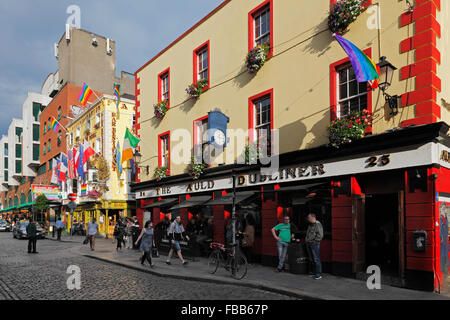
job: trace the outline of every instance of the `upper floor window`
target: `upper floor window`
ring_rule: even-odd
[[[158,148],[158,153],[159,157],[158,158],[160,167],[166,167],[170,169],[170,132],[169,132],[162,134],[158,137],[159,141]]]
[[[8,156],[8,143],[4,143],[4,155],[7,156]]]
[[[337,70],[337,73],[339,89],[337,91],[337,117],[343,117],[353,113],[361,112],[362,110],[367,109],[368,101],[368,87],[367,82],[358,83],[353,69],[351,65],[347,64]]]
[[[102,138],[98,137],[95,142],[95,152],[97,153],[101,153],[101,139]]]
[[[169,104],[170,98],[170,69],[167,69],[167,70],[160,74],[158,78],[159,78],[158,91],[158,101],[167,101]]]
[[[250,139],[252,142],[256,141],[261,148],[265,149],[266,145],[267,147],[266,151],[268,156],[270,155],[271,139],[271,131],[273,127],[273,91],[269,90],[253,97],[249,98],[249,103],[250,131]]]
[[[43,146],[44,147],[43,150],[43,154],[44,156],[47,152],[47,145],[45,142]]]
[[[48,120],[48,124],[47,131],[51,131],[51,119],[49,116]]]
[[[207,87],[209,87],[210,77],[210,46],[208,40],[206,43],[197,48],[194,52],[194,83],[200,81],[198,80],[207,79],[208,81]]]
[[[97,113],[95,117],[95,122],[96,126],[99,126],[101,121],[101,114],[99,113]]]
[[[201,118],[194,121],[194,126],[193,124],[194,130],[193,136],[194,140],[194,157],[197,159],[201,159],[203,155],[205,148],[209,145],[209,141],[207,133],[208,125],[208,116],[206,116]]]
[[[45,134],[47,130],[47,122],[44,122],[43,134]]]
[[[62,115],[62,108],[60,105],[58,108],[58,113],[57,120],[59,121],[61,119]]]
[[[62,141],[62,131],[60,130],[58,131],[57,140],[57,146],[60,146]]]
[[[76,138],[79,138],[81,133],[81,131],[80,127],[77,127],[76,130]]]
[[[268,45],[270,47],[269,56],[273,55],[272,54],[273,42],[273,7],[272,0],[267,0],[249,13],[249,51],[256,46],[264,44]]]

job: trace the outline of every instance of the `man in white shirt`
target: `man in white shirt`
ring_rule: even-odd
[[[97,222],[96,224],[96,220],[94,217],[93,220],[89,223],[87,227],[88,231],[88,234],[90,245],[91,250],[94,251],[95,247],[95,237],[97,233],[99,226]]]

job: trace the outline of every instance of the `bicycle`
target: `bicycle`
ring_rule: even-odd
[[[233,252],[232,247],[228,248],[223,244],[214,242],[210,244],[210,248],[213,250],[209,256],[208,263],[208,269],[209,273],[214,274],[218,270],[219,266],[223,266],[225,270],[230,271],[234,279],[241,280],[246,276],[247,272],[248,263],[246,258],[239,248],[237,244],[233,245],[236,247],[236,253],[233,257]]]

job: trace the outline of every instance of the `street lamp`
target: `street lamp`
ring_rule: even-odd
[[[141,164],[142,156],[138,150],[136,150],[134,154],[134,160],[135,162],[137,167],[140,168],[146,168],[146,173],[148,176],[149,172],[149,168],[148,164],[147,166],[139,166],[140,162]]]
[[[378,86],[383,93],[383,95],[391,110],[391,115],[398,115],[398,102],[399,96],[397,95],[392,96],[385,92],[391,86],[393,78],[394,72],[398,69],[388,61],[385,56],[382,56],[379,63],[377,64],[380,69],[380,77]]]

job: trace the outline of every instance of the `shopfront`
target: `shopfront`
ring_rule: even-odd
[[[145,211],[155,224],[179,214],[186,225],[192,217],[198,217],[206,211],[213,217],[214,240],[223,243],[226,239],[226,226],[231,214],[232,195],[232,173],[236,173],[236,200],[239,217],[250,217],[255,226],[256,234],[253,252],[262,264],[275,266],[277,259],[276,245],[270,230],[288,214],[298,229],[297,237],[303,240],[307,226],[305,218],[308,213],[315,213],[324,226],[324,239],[321,244],[321,256],[325,272],[365,279],[368,265],[380,266],[383,282],[404,287],[438,291],[443,287],[449,270],[448,245],[448,215],[450,204],[450,143],[447,135],[448,127],[442,123],[430,125],[413,127],[362,139],[347,148],[335,149],[327,147],[298,151],[280,156],[280,169],[270,175],[262,175],[260,168],[245,166],[225,166],[209,169],[200,180],[194,181],[187,175],[168,178],[160,182],[152,181],[139,183],[133,186],[137,199],[137,215],[141,222]],[[195,205],[185,205],[189,199],[199,200]]]

